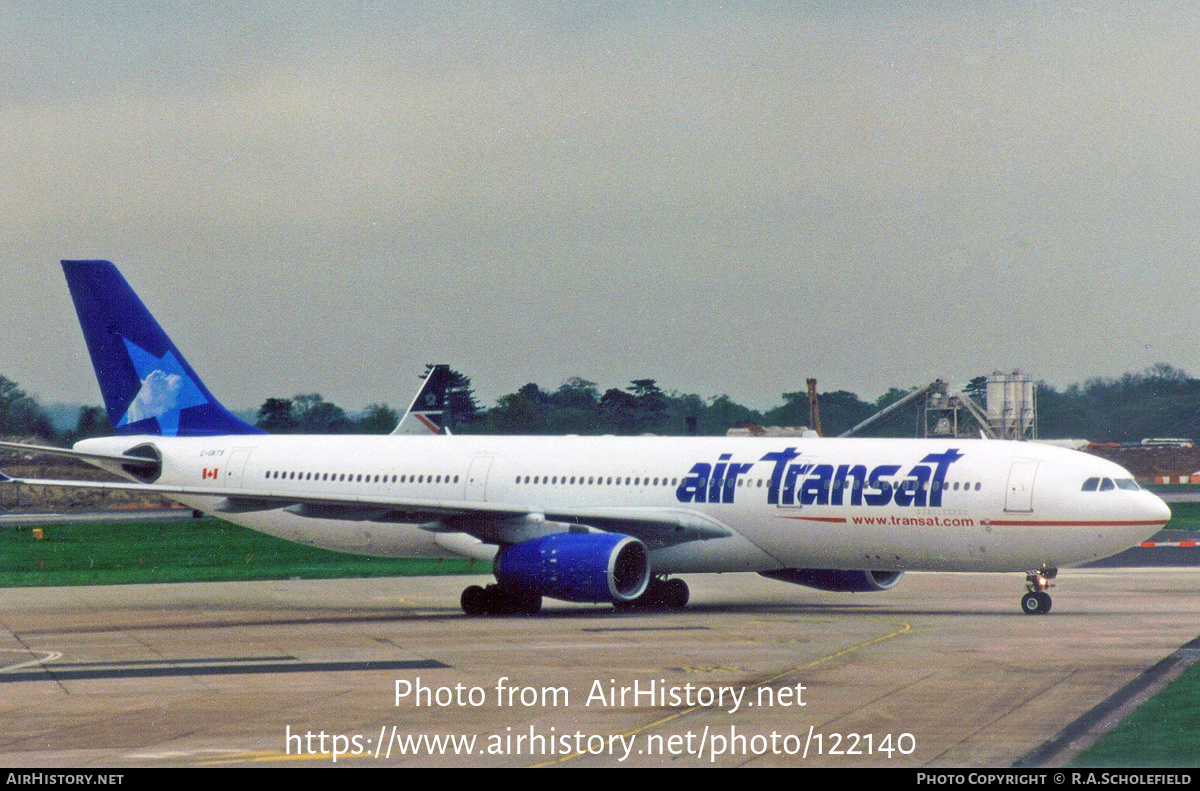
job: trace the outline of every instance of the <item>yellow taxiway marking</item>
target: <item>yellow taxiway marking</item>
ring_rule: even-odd
[[[334,753],[309,753],[290,754],[267,750],[260,751],[249,751],[198,762],[195,766],[263,762],[296,761],[307,760],[334,760]],[[338,760],[344,760],[350,758],[375,758],[370,752],[356,755],[348,754],[337,755]]]

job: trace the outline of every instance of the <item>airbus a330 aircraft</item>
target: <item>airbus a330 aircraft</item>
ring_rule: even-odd
[[[1116,464],[1083,453],[1045,445],[1002,441],[890,439],[444,436],[435,434],[377,436],[270,436],[236,418],[216,400],[112,264],[104,261],[63,261],[63,267],[115,435],[49,451],[74,456],[128,479],[128,483],[6,479],[19,483],[149,491],[283,539],[349,552],[385,556],[463,556],[494,561],[496,585],[467,587],[460,602],[467,614],[536,613],[544,596],[575,602],[609,602],[619,607],[684,607],[688,598],[687,584],[671,574],[709,572],[757,572],[770,578],[832,591],[877,591],[892,588],[906,570],[1027,573],[1022,610],[1033,615],[1050,610],[1049,587],[1059,568],[1115,554],[1153,534],[1171,518],[1167,506]]]

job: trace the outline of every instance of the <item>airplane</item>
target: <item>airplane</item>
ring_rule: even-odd
[[[609,603],[620,609],[685,607],[691,594],[679,574],[742,572],[829,591],[885,591],[897,585],[906,571],[1025,572],[1024,614],[1046,614],[1052,606],[1048,590],[1059,569],[1115,554],[1149,537],[1170,520],[1170,509],[1119,465],[1078,451],[1028,442],[973,439],[903,439],[763,437],[487,436],[394,433],[386,436],[269,435],[237,418],[217,401],[112,263],[66,260],[62,265],[115,436],[82,440],[69,450],[7,443],[9,447],[73,456],[126,479],[115,483],[2,477],[10,483],[155,492],[237,524],[288,540],[349,553],[399,557],[465,557],[492,561],[496,583],[466,587],[459,602],[467,615],[536,614],[546,597],[573,602]]]

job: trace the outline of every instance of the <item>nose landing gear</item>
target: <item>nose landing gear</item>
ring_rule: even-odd
[[[1025,614],[1034,615],[1045,614],[1050,611],[1052,604],[1051,598],[1045,589],[1055,586],[1050,581],[1057,576],[1057,568],[1044,568],[1027,572],[1026,582],[1027,592],[1022,598],[1021,603],[1022,610]]]

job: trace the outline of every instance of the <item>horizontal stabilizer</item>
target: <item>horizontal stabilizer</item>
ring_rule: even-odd
[[[10,442],[0,440],[0,449],[26,453],[74,458],[84,461],[106,461],[150,469],[157,468],[161,462],[156,458],[145,457],[122,454],[109,454],[80,451],[70,449]]]

